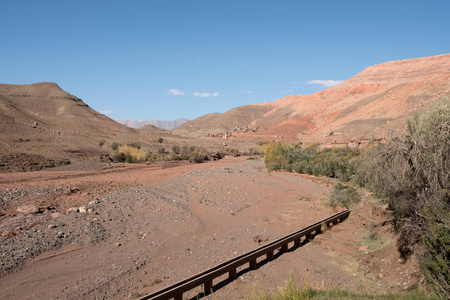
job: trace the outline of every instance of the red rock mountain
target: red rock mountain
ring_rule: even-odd
[[[171,132],[180,135],[201,135],[216,134],[234,130],[238,126],[242,128],[251,127],[246,132],[238,131],[234,133],[232,138],[246,140],[270,140],[282,136],[287,140],[294,140],[326,142],[347,142],[353,139],[386,137],[387,129],[394,129],[394,136],[401,134],[407,117],[427,104],[444,96],[450,97],[450,54],[389,62],[369,67],[350,79],[338,85],[310,95],[289,96],[281,98],[276,101],[238,107],[223,114],[217,113],[209,114],[183,124]]]

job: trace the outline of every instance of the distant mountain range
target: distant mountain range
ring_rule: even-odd
[[[180,118],[173,121],[157,120],[147,120],[141,121],[129,119],[125,119],[117,120],[117,122],[128,126],[128,127],[135,128],[139,128],[145,125],[149,124],[159,128],[167,130],[171,130],[190,120],[184,118]]]

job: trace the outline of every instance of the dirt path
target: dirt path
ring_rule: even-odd
[[[0,299],[112,299],[135,298],[162,288],[215,265],[319,220],[335,213],[326,204],[331,188],[326,180],[312,181],[298,175],[279,173],[268,174],[261,160],[247,160],[243,158],[230,158],[219,161],[195,165],[178,165],[171,168],[137,165],[99,171],[12,173],[0,176],[0,182],[3,216],[0,220],[1,236],[1,260]],[[383,214],[375,208],[368,212],[368,203],[361,205],[361,213],[355,210],[348,221],[296,251],[287,253],[252,272],[242,274],[239,279],[218,290],[213,297],[220,299],[236,299],[258,287],[274,289],[282,285],[291,270],[297,275],[299,281],[315,285],[337,286],[356,290],[360,289],[383,290],[397,287],[410,279],[401,279],[392,268],[413,273],[409,265],[400,263],[394,255],[387,261],[375,266],[362,262],[372,254],[371,260],[382,259],[390,248],[357,250],[365,243],[364,236],[369,234],[365,225],[383,218]],[[42,211],[37,214],[17,213],[16,208],[24,205],[34,205]],[[192,291],[188,296],[195,296],[196,291]],[[383,270],[377,268],[384,263]]]

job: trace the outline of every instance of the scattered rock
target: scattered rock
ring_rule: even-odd
[[[366,246],[362,246],[358,248],[359,251],[364,252],[368,251],[368,247]]]
[[[79,209],[76,207],[71,207],[67,209],[66,212],[69,213],[74,212],[78,212]]]
[[[261,235],[255,235],[253,238],[254,242],[260,244],[262,242],[264,242],[268,240],[269,239],[265,238]]]
[[[8,230],[3,232],[2,232],[1,236],[4,237],[10,237],[14,236],[14,233]]]
[[[51,218],[57,219],[55,218],[59,218],[63,215],[61,213],[55,212],[57,213],[53,213],[51,214]]]
[[[26,206],[21,206],[17,207],[16,211],[23,213],[30,214],[35,214],[40,212],[39,208],[37,206],[31,205],[24,205]]]

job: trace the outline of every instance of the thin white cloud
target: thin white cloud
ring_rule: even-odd
[[[293,90],[282,90],[283,93],[292,93],[295,91]]]
[[[253,94],[254,92],[255,91],[245,90],[244,89],[244,93],[249,94]]]
[[[194,91],[193,96],[198,97],[205,97],[203,98],[211,97],[215,97],[219,95],[219,93],[218,92],[210,93],[205,92],[201,93],[197,92],[195,92]]]
[[[319,84],[317,85],[322,85],[323,88],[334,86],[343,82],[343,80],[310,80],[306,82],[308,85]]]
[[[107,115],[115,113],[114,112],[114,111],[109,109],[105,109],[105,110],[100,111],[100,113]]]
[[[185,92],[181,90],[175,89],[170,89],[170,90],[165,93],[165,94],[169,94],[177,96],[185,95]]]

